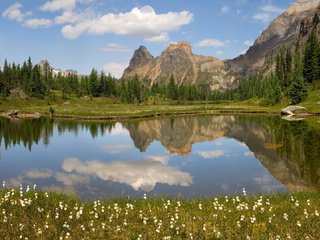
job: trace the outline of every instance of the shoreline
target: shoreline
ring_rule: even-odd
[[[180,116],[205,115],[215,115],[224,114],[228,115],[249,114],[277,115],[281,115],[279,112],[262,110],[197,110],[193,111],[192,110],[188,111],[158,112],[148,114],[132,115],[99,115],[101,116],[93,115],[88,115],[66,114],[54,114],[52,118],[54,119],[67,120],[81,120],[114,121],[128,120],[141,119],[146,119],[173,116],[171,117]],[[51,118],[50,113],[45,113],[33,112],[14,110],[0,110],[0,116],[5,118],[12,119],[36,119],[42,117]],[[320,115],[320,113],[307,113],[311,116]],[[13,114],[12,112],[17,112]]]
[[[248,114],[271,115],[277,115],[281,116],[280,111],[262,110],[256,109],[258,110],[240,109],[242,110],[230,109],[219,109],[215,110],[196,110],[172,111],[168,111],[151,113],[126,115],[93,115],[63,114],[54,114],[52,119],[67,120],[71,120],[82,121],[80,120],[89,121],[120,121],[124,120],[147,119],[172,116],[170,117],[181,116],[204,115],[229,115]],[[5,118],[12,119],[36,119],[42,117],[51,118],[50,112],[35,112],[15,110],[0,110],[0,116]],[[305,112],[307,113],[299,114],[295,115],[295,117],[301,117],[320,116],[320,112]]]

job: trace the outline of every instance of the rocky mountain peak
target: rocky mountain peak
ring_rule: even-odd
[[[131,60],[130,61],[129,66],[125,71],[124,73],[126,74],[131,72],[135,69],[140,68],[148,64],[153,61],[154,58],[153,57],[146,47],[142,46],[141,46],[136,50],[135,50],[134,54]]]
[[[317,8],[320,4],[320,0],[296,0],[296,2],[291,5],[286,12],[289,14],[297,14],[297,13],[311,10],[311,11]]]
[[[170,44],[166,50],[164,51],[167,52],[172,52],[176,50],[179,50],[189,55],[193,54],[192,53],[192,48],[190,43],[186,41],[183,41],[179,42],[175,44]]]

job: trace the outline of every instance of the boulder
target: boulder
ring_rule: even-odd
[[[283,115],[287,115],[291,116],[296,115],[297,110],[298,111],[302,111],[305,110],[305,107],[301,106],[297,106],[291,105],[281,110],[281,114]]]

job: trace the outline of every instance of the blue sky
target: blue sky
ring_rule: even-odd
[[[94,68],[110,72],[117,77],[121,76],[122,71],[128,64],[135,50],[141,45],[146,46],[153,56],[157,56],[171,43],[185,40],[191,43],[194,53],[226,59],[235,57],[246,50],[275,17],[279,15],[295,1],[293,0],[172,0],[53,0],[48,1],[44,0],[21,1],[17,0],[0,0],[0,65],[7,59],[11,62],[21,63],[30,56],[35,64],[42,59],[47,59],[53,67],[64,69],[74,69],[83,74],[87,74]]]

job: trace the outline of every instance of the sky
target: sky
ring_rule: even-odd
[[[52,67],[64,70],[71,69],[75,70],[82,74],[89,74],[92,68],[120,77],[123,71],[127,67],[135,49],[142,45],[146,47],[154,57],[159,56],[164,49],[171,43],[186,41],[191,42],[193,53],[211,56],[223,59],[231,59],[246,51],[253,42],[270,23],[276,17],[288,8],[295,0],[160,0],[30,0],[26,1],[18,0],[0,0],[0,66],[6,60],[20,64],[30,56],[34,64],[44,59],[48,60]]]

